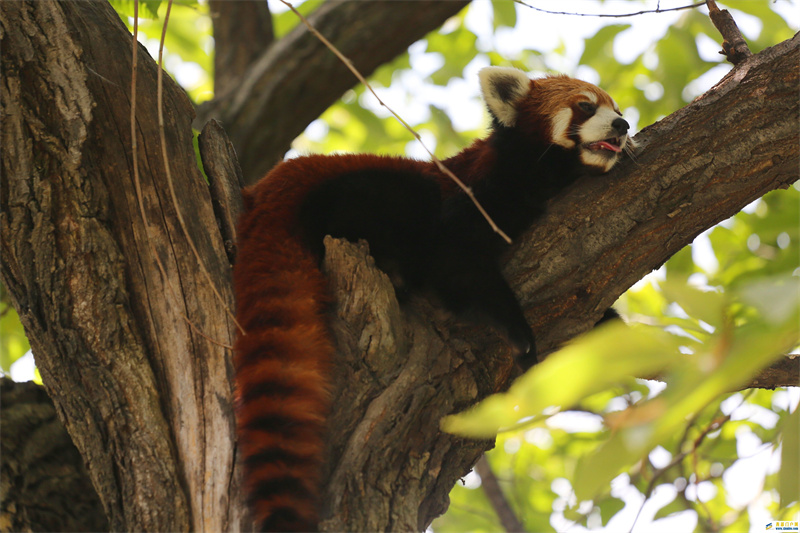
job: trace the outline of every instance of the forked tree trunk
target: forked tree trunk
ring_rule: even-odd
[[[230,350],[236,328],[225,309],[233,307],[226,240],[230,240],[226,211],[214,212],[208,187],[196,166],[191,141],[192,106],[181,90],[166,77],[164,96],[166,145],[172,188],[164,170],[157,124],[156,65],[139,47],[136,126],[141,200],[134,177],[131,144],[131,37],[107,3],[38,1],[0,3],[2,33],[2,181],[0,187],[2,278],[30,338],[49,395],[81,454],[113,530],[185,531],[235,531],[249,528],[235,465]],[[544,220],[520,240],[506,272],[520,296],[545,351],[588,328],[619,294],[710,225],[729,216],[767,191],[797,180],[798,150],[798,37],[745,61],[707,96],[642,132],[640,158],[603,177],[583,179],[554,203]],[[450,487],[492,443],[469,441],[440,433],[439,418],[507,386],[514,373],[506,348],[490,330],[454,323],[421,298],[401,310],[384,275],[372,268],[363,248],[330,241],[326,263],[339,304],[334,324],[341,357],[337,370],[337,402],[330,422],[324,530],[420,530],[445,509]],[[235,182],[235,166],[223,156],[205,165]]]

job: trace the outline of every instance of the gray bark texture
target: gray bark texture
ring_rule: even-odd
[[[139,186],[134,178],[131,144],[131,37],[107,3],[38,1],[0,3],[2,50],[2,180],[0,184],[0,277],[22,319],[55,410],[78,449],[113,530],[182,531],[237,531],[251,528],[238,484],[230,349],[236,328],[225,309],[233,307],[229,258],[234,252],[231,224],[237,210],[237,171],[232,148],[217,125],[205,129],[204,165],[215,184],[212,193],[196,166],[191,138],[192,106],[182,91],[165,77],[164,106],[169,181],[161,154],[155,96],[156,64],[139,47],[136,128]],[[553,202],[547,215],[516,244],[505,269],[546,352],[590,327],[619,294],[707,228],[772,189],[789,186],[798,176],[797,37],[746,60],[707,95],[641,133],[639,157],[604,176],[583,179]],[[338,303],[332,325],[340,348],[336,370],[336,398],[328,442],[323,530],[422,530],[446,508],[449,489],[493,443],[461,439],[439,432],[439,419],[507,386],[516,373],[506,347],[490,329],[455,321],[422,296],[401,309],[385,276],[373,266],[364,246],[328,240],[326,267]],[[259,135],[281,132],[295,112],[288,105]],[[313,117],[296,118],[298,131]]]

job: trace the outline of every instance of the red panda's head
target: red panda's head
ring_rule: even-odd
[[[523,72],[514,68],[488,67],[481,70],[479,74],[483,96],[496,123],[503,127],[516,128],[535,141],[548,145],[557,145],[569,150],[576,150],[582,165],[606,173],[618,161],[622,150],[633,146],[627,134],[630,125],[622,118],[618,107],[608,94],[592,84],[565,76],[552,76],[532,80]]]

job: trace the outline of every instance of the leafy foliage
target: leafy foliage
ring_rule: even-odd
[[[0,371],[4,372],[8,372],[12,364],[25,354],[30,348],[29,344],[18,315],[16,311],[8,300],[8,295],[0,284]]]

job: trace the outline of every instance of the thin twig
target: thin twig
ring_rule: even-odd
[[[509,504],[484,454],[475,465],[474,469],[481,479],[481,486],[505,530],[510,533],[515,532],[521,532],[525,531],[514,511]]]
[[[311,33],[336,55],[342,62],[371,93],[377,99],[378,103],[389,111],[415,138],[429,155],[440,171],[457,184],[467,195],[495,232],[509,244],[511,240],[495,223],[476,198],[472,190],[451,172],[425,145],[417,132],[393,110],[381,100],[361,73],[357,70],[349,59],[345,56],[312,25],[292,4],[285,0],[279,0],[297,15]]]
[[[640,506],[630,530],[632,532],[639,518],[645,504],[652,494],[656,483],[659,478],[672,468],[680,464],[689,454],[695,454],[705,439],[710,433],[719,429],[730,420],[736,407],[729,414],[714,419],[707,427],[703,429],[698,437],[693,440],[691,448],[680,452],[673,457],[669,464],[662,468],[657,470],[653,475],[644,494],[645,499]],[[676,447],[677,450],[683,450],[684,444],[688,439],[690,431],[704,409],[700,409],[687,424],[682,435]],[[744,397],[737,408],[743,404],[747,398],[754,391],[750,390]],[[683,476],[688,480],[690,476]],[[695,484],[699,484],[698,480]]]
[[[734,65],[737,65],[752,55],[750,50],[734,19],[727,10],[720,10],[716,4],[715,0],[706,0],[706,4],[709,10],[709,16],[715,26],[723,37],[722,50],[720,54],[725,55],[728,61]]]
[[[214,283],[189,233],[178,202],[173,183],[168,155],[163,111],[163,50],[169,18],[173,0],[169,0],[164,19],[158,57],[157,88],[158,122],[162,156],[166,179],[177,218],[182,230],[200,268],[214,293],[222,304],[226,312],[243,335],[246,332],[238,322]]]
[[[579,16],[589,17],[612,18],[620,18],[636,16],[645,14],[660,13],[696,8],[705,5],[705,2],[700,2],[689,5],[665,9],[661,9],[660,6],[653,10],[644,10],[632,13],[618,14],[583,13],[567,12],[562,12],[552,11],[530,5],[521,0],[514,0],[516,3],[539,12],[558,15]]]

